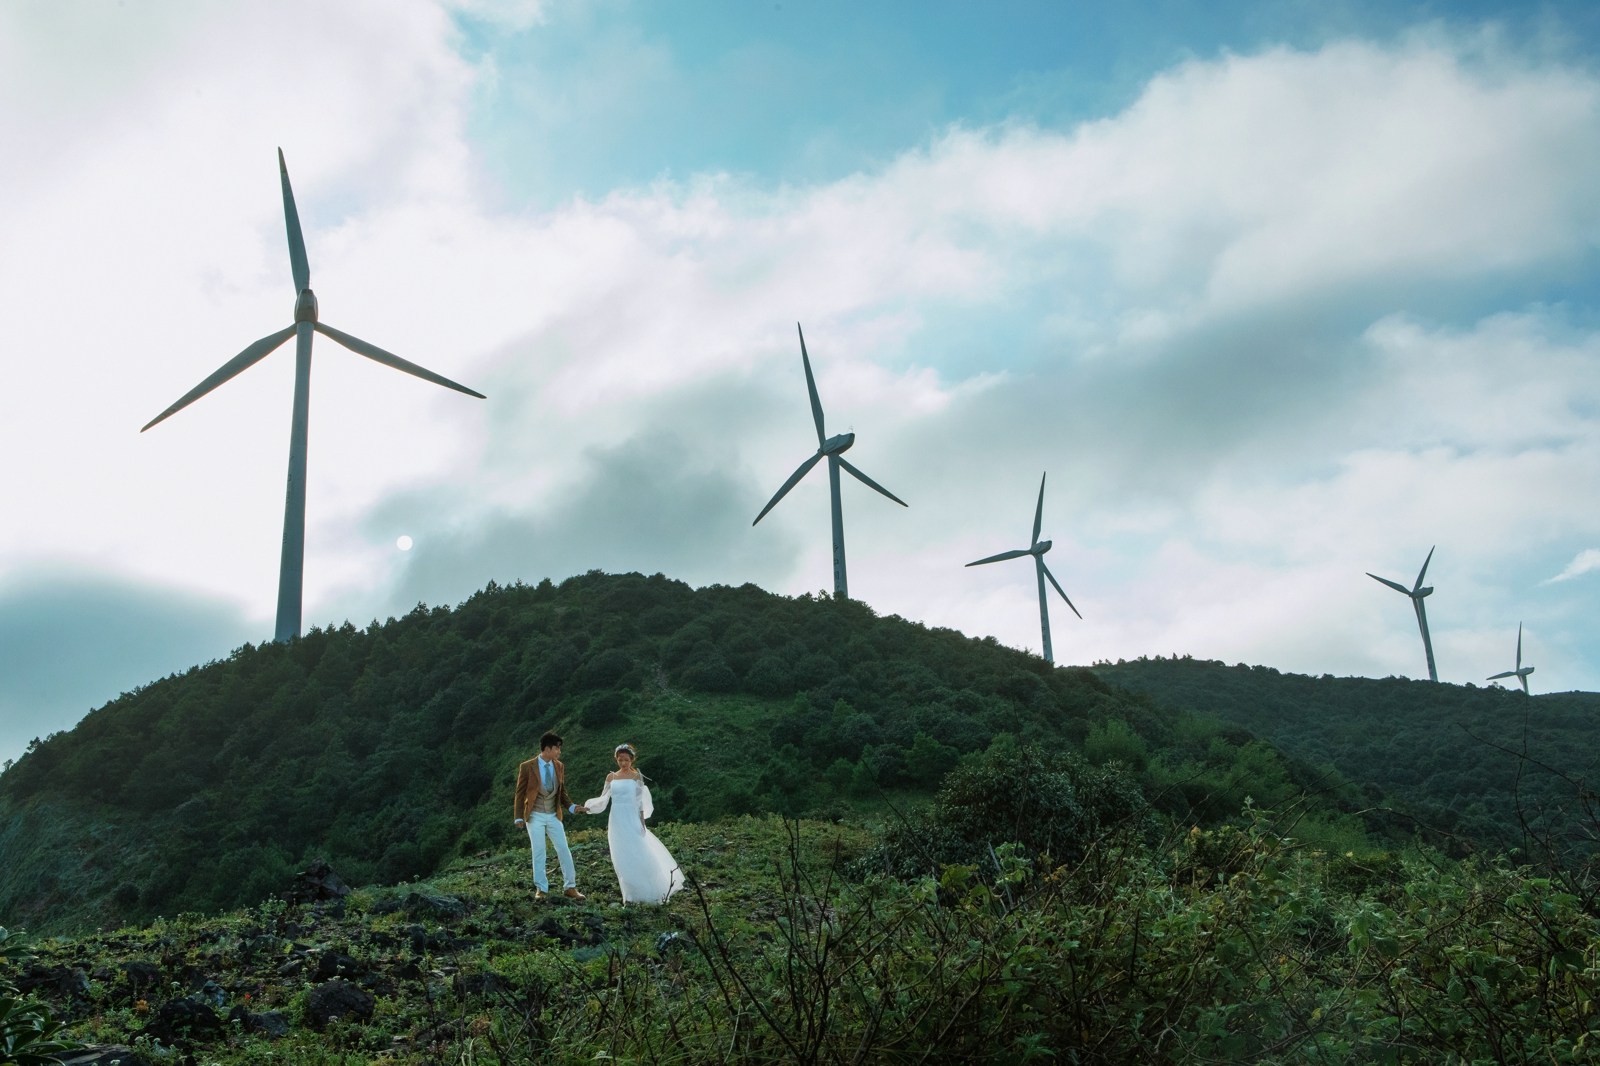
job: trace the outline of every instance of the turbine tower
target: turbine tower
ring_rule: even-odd
[[[140,429],[146,431],[266,357],[293,336],[296,340],[296,367],[275,640],[281,642],[298,637],[301,626],[309,390],[313,332],[318,331],[357,354],[431,382],[482,399],[484,395],[318,321],[318,303],[311,289],[307,254],[281,147],[278,154],[292,276],[297,295],[293,324],[250,345]]]
[[[1039,541],[1042,524],[1042,507],[1046,475],[1042,475],[1030,549],[1009,551],[966,564],[970,567],[1028,556],[1033,556],[1036,567],[1042,637],[1043,655],[1047,663],[1053,664],[1053,656],[1045,582],[1046,578],[1081,621],[1081,615],[1043,562],[1043,555],[1051,549],[1053,541]]]
[[[855,442],[854,432],[826,438],[823,413],[804,342],[803,332],[797,322],[804,369],[819,447],[816,453],[800,465],[753,521],[753,527],[825,456],[829,462],[833,553],[834,591],[836,598],[848,598],[840,487],[840,471],[841,467],[864,484],[902,506],[909,506],[841,457]]]
[[[1521,663],[1522,654],[1521,650],[1522,632],[1522,625],[1519,621],[1516,658],[1516,669],[1493,675],[1486,680],[1496,680],[1512,677],[1516,677],[1520,683],[1525,695],[1529,695],[1529,690],[1527,677],[1536,670],[1533,666],[1523,667]]]
[[[1422,583],[1434,549],[1431,548],[1413,587],[1409,590],[1399,583],[1382,578],[1369,572],[1367,576],[1372,577],[1381,583],[1402,593],[1411,599],[1416,615],[1424,646],[1430,680],[1437,683],[1438,679],[1425,610],[1424,599],[1434,591],[1432,587],[1423,587]]]

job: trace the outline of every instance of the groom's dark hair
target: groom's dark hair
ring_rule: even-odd
[[[563,743],[562,737],[553,732],[547,732],[541,737],[540,744],[541,751],[551,747],[560,747]]]

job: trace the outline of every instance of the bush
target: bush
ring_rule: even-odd
[[[1143,839],[1152,827],[1152,814],[1134,779],[1120,769],[1092,767],[1076,754],[1048,751],[1038,746],[1019,747],[1004,734],[980,758],[968,760],[949,773],[933,804],[924,812],[886,831],[881,847],[862,860],[863,868],[903,877],[936,872],[942,866],[959,863],[994,870],[993,850],[1003,844],[1016,843],[1027,857],[1047,856],[1055,863],[1079,861],[1093,844],[1130,836]]]

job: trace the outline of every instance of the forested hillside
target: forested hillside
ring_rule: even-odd
[[[874,613],[858,602],[774,596],[753,586],[694,589],[666,578],[591,573],[560,584],[487,588],[456,608],[421,608],[388,622],[315,630],[289,645],[244,646],[230,657],[151,684],[93,711],[76,728],[38,744],[0,779],[0,922],[42,930],[233,907],[281,890],[296,865],[322,854],[353,884],[389,883],[429,874],[449,859],[514,844],[509,814],[514,771],[549,727],[563,732],[574,798],[598,794],[616,742],[631,741],[655,787],[661,820],[702,820],[765,810],[834,819],[853,808],[882,812],[931,793],[960,756],[983,751],[1001,734],[1128,765],[1166,811],[1208,822],[1237,814],[1247,794],[1258,804],[1288,803],[1307,785],[1319,790],[1325,832],[1360,832],[1336,815],[1360,802],[1239,731],[1228,732],[1112,688],[1084,669],[1053,669],[1034,655]]]
[[[1600,750],[1600,693],[1572,692],[1524,696],[1520,690],[1397,679],[1315,677],[1187,658],[1147,659],[1096,666],[1099,677],[1177,709],[1211,716],[1263,738],[1288,755],[1316,764],[1334,767],[1345,776],[1364,783],[1372,800],[1399,799],[1427,824],[1490,847],[1523,846],[1523,819],[1541,832],[1556,831],[1566,846],[1584,849],[1593,844],[1594,823],[1580,800],[1581,791],[1594,789]]]

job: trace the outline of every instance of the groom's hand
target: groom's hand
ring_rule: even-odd
[[[575,805],[573,809],[577,813],[581,813],[588,814],[588,808],[583,805]]]

